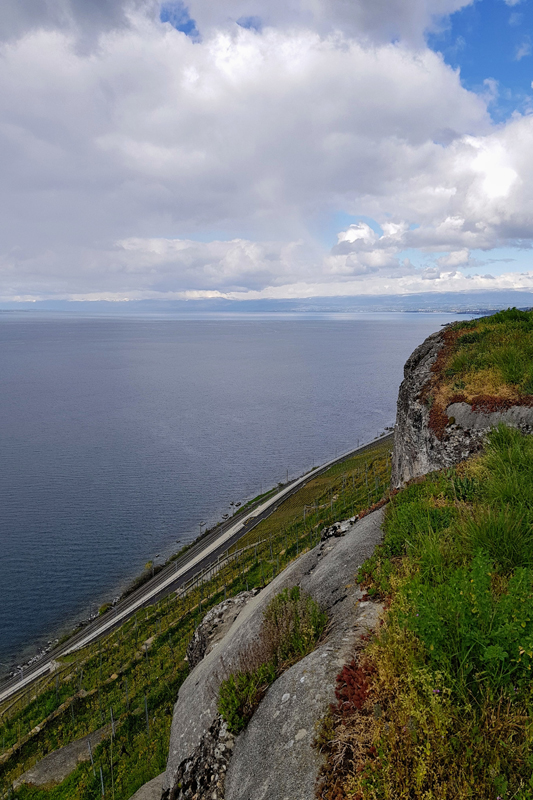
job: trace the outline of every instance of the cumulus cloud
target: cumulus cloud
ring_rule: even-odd
[[[493,127],[486,106],[498,89],[492,84],[479,96],[462,88],[458,74],[421,43],[424,29],[466,3],[461,0],[380,0],[372,5],[364,0],[273,1],[266,11],[251,0],[191,1],[188,19],[195,20],[194,37],[175,29],[180,3],[174,16],[153,2],[121,3],[65,0],[45,5],[32,20],[24,3],[9,5],[0,76],[0,271],[2,296],[202,296],[210,294],[295,296],[293,292],[392,292],[429,284],[439,291],[462,285],[461,269],[474,265],[469,252],[512,244],[528,247],[533,237],[533,119],[517,115],[504,126]],[[376,220],[376,225],[358,221],[338,232],[337,242],[330,250],[319,237],[321,221],[338,211]],[[415,249],[423,255],[424,268],[416,268],[405,252]],[[95,32],[90,46],[79,47],[84,30]],[[469,276],[465,281],[493,279]]]
[[[410,0],[409,4],[400,0],[375,0],[371,3],[365,0],[271,0],[267,5],[260,0],[230,0],[214,3],[209,0],[190,0],[189,7],[201,30],[209,32],[228,28],[240,19],[252,18],[261,21],[262,25],[307,28],[326,34],[339,30],[350,36],[366,37],[374,42],[384,43],[396,39],[419,45],[423,43],[424,32],[438,24],[446,16],[470,4],[473,0]]]
[[[121,0],[61,0],[43,0],[39,2],[32,0],[3,0],[0,18],[0,40],[15,39],[31,31],[43,29],[69,31],[75,33],[80,44],[94,43],[103,31],[120,29],[129,26],[129,14],[132,10],[143,8],[147,13],[150,8],[146,0],[130,0],[126,3]],[[153,15],[156,6],[152,3],[151,10]]]

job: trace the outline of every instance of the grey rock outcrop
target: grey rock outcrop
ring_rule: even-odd
[[[429,427],[429,407],[421,397],[422,391],[432,376],[431,370],[444,343],[443,330],[430,335],[411,355],[404,366],[404,377],[399,390],[393,452],[391,486],[398,487],[415,477],[425,474],[442,466],[442,446]]]
[[[393,453],[391,485],[396,489],[412,479],[433,471],[452,466],[467,458],[481,449],[488,430],[502,422],[517,427],[529,433],[533,432],[533,409],[523,406],[513,406],[500,411],[488,412],[482,409],[473,410],[469,404],[464,402],[450,404],[444,411],[446,426],[440,439],[430,427],[430,404],[424,391],[433,377],[432,369],[445,342],[445,331],[441,330],[428,337],[413,353],[404,366],[404,378],[399,391]]]
[[[171,791],[165,792],[164,797],[169,797],[169,800],[199,800],[204,797],[213,800],[223,800],[225,793],[225,783],[227,767],[233,752],[234,742],[235,737],[227,730],[227,726],[220,715],[217,715],[213,723],[202,737],[198,746],[190,756],[178,766],[174,779],[174,785]]]
[[[501,423],[518,428],[530,434],[533,429],[533,408],[516,405],[504,410],[488,412],[474,411],[468,403],[462,402],[450,404],[446,410],[448,417],[454,420],[454,425],[451,426],[452,430],[460,429],[469,430],[472,436],[479,432],[484,432],[497,426]]]
[[[344,535],[348,530],[357,520],[358,516],[353,517],[341,522],[336,522],[329,526],[324,528],[321,533],[321,543],[333,537],[337,538]]]
[[[246,729],[236,740],[234,754],[229,764],[226,782],[225,800],[312,800],[322,758],[318,751],[312,746],[318,722],[334,699],[336,677],[344,665],[352,659],[362,635],[377,627],[382,606],[378,603],[360,600],[355,615],[354,604],[356,597],[361,595],[352,584],[351,590],[332,611],[334,622],[327,641],[283,674],[270,688]]]
[[[260,593],[246,604],[223,639],[194,668],[180,689],[174,712],[163,798],[179,800],[195,796],[184,794],[191,786],[192,766],[208,753],[215,757],[203,758],[204,781],[197,800],[214,796],[231,800],[286,800],[310,800],[321,758],[311,746],[315,724],[334,699],[335,678],[344,664],[352,658],[361,634],[376,624],[378,609],[376,604],[361,602],[363,594],[353,579],[357,568],[373,551],[382,536],[381,526],[384,511],[378,510],[348,528],[344,536],[328,539],[295,561]],[[320,647],[281,676],[268,691],[247,728],[235,741],[234,752],[226,772],[220,758],[217,700],[221,680],[240,664],[241,657],[258,637],[267,604],[282,588],[298,585],[328,612],[330,623],[326,639]]]
[[[142,786],[129,800],[160,800],[161,797],[164,774],[163,773]]]
[[[204,617],[194,633],[188,646],[186,655],[190,668],[193,669],[224,637],[244,607],[260,590],[254,589],[250,591],[242,592],[234,597],[229,598],[212,608]]]
[[[51,753],[38,762],[30,769],[25,772],[12,784],[16,790],[23,784],[27,784],[35,786],[42,786],[58,784],[74,771],[79,764],[90,760],[91,747],[93,749],[111,733],[111,726],[107,725],[94,732],[71,743]]]

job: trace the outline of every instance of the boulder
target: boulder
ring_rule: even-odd
[[[161,774],[142,786],[129,800],[160,800],[161,797],[164,773]]]
[[[353,658],[358,639],[362,633],[376,624],[378,609],[376,604],[362,602],[363,593],[355,583],[355,571],[373,551],[381,536],[382,509],[347,527],[344,537],[327,539],[292,563],[261,592],[247,602],[221,641],[197,664],[181,687],[174,711],[163,797],[172,800],[183,800],[191,796],[196,779],[197,798],[223,798],[257,800],[264,797],[270,800],[310,800],[321,759],[312,746],[314,725],[334,700],[335,677],[345,663]],[[297,584],[327,611],[330,621],[326,638],[316,650],[281,676],[268,691],[247,728],[235,741],[221,739],[221,732],[226,736],[217,711],[218,691],[221,681],[239,665],[241,655],[257,639],[266,607],[272,598],[283,589]],[[231,759],[220,759],[220,743],[235,754]],[[201,762],[204,778],[196,770]],[[214,760],[205,759],[212,752]]]

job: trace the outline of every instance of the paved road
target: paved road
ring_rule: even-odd
[[[5,682],[0,689],[0,702],[5,700],[25,686],[52,671],[56,660],[85,646],[101,636],[110,632],[123,623],[141,608],[156,601],[185,583],[212,563],[233,544],[271,514],[286,500],[310,480],[326,471],[333,465],[372,448],[377,444],[391,440],[394,434],[387,434],[331,460],[292,482],[264,502],[240,512],[197,541],[183,556],[163,568],[156,576],[130,595],[117,603],[109,612],[91,622],[61,645],[46,654],[43,660],[32,665],[22,674]]]

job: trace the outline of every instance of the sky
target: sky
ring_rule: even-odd
[[[45,0],[2,0],[0,28],[0,301],[189,299],[224,298],[246,300],[393,295],[533,289],[533,0],[268,0],[164,0]]]

